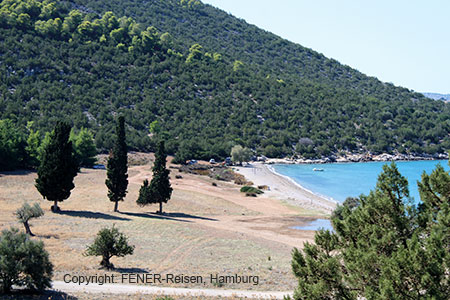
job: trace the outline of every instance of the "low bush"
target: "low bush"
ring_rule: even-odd
[[[241,188],[240,191],[241,192],[248,194],[263,194],[264,192],[257,188],[249,186],[245,186]]]

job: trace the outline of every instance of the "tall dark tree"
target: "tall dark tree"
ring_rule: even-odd
[[[117,121],[116,132],[116,140],[112,150],[110,152],[107,164],[107,178],[105,183],[108,188],[108,196],[110,200],[115,203],[113,211],[118,212],[118,202],[123,200],[127,192],[128,180],[128,176],[127,172],[128,168],[127,161],[127,148],[125,132],[125,120],[123,116],[119,116]]]
[[[160,141],[158,147],[157,151],[155,154],[155,162],[153,168],[153,176],[149,186],[150,196],[153,199],[154,203],[159,203],[159,213],[162,214],[162,203],[167,203],[171,197],[172,191],[169,176],[170,171],[166,167],[166,161],[167,155],[165,151],[165,146],[164,141]]]
[[[58,121],[53,132],[50,135],[50,142],[44,147],[40,164],[37,174],[38,175],[35,186],[44,198],[50,201],[54,201],[52,208],[53,212],[59,211],[58,202],[62,202],[69,197],[74,186],[73,179],[77,174],[79,169],[78,164],[73,152],[72,144],[69,139],[71,128],[67,123]]]
[[[169,175],[170,171],[166,167],[166,161],[167,155],[165,151],[164,141],[159,141],[157,152],[155,154],[155,160],[153,168],[153,176],[149,186],[147,180],[144,181],[143,186],[141,186],[137,203],[142,206],[149,204],[155,203],[159,203],[159,213],[162,214],[162,207],[163,203],[167,203],[170,198],[172,193],[172,189],[170,184]]]

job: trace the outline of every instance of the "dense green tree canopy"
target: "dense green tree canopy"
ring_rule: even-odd
[[[82,128],[77,134],[73,131],[71,132],[70,139],[72,141],[75,154],[80,166],[87,167],[91,167],[95,164],[96,160],[97,149],[96,149],[92,132],[86,128]]]
[[[193,6],[181,5],[179,1],[104,1],[82,0],[62,2],[19,1],[1,1],[0,12],[0,71],[0,119],[9,119],[24,132],[27,122],[34,120],[34,130],[43,133],[50,130],[59,117],[69,116],[75,129],[88,128],[94,133],[96,146],[100,151],[109,151],[113,144],[114,115],[123,114],[128,120],[127,132],[130,148],[136,150],[156,150],[156,144],[147,136],[151,125],[156,120],[161,128],[159,135],[167,137],[166,151],[171,154],[191,148],[196,151],[196,158],[226,157],[233,145],[240,144],[257,152],[271,156],[301,155],[305,157],[329,156],[340,151],[359,152],[442,153],[450,148],[450,104],[430,100],[409,90],[382,83],[303,47],[290,43],[201,3]],[[29,14],[25,17],[19,22],[19,14]],[[312,144],[302,144],[307,138]],[[128,17],[119,17],[110,11]],[[180,18],[188,21],[178,22]]]

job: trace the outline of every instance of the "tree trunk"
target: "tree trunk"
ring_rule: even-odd
[[[110,270],[114,269],[114,265],[110,262],[109,257],[105,256],[103,256],[100,265],[101,265],[103,269],[104,268],[108,270]]]
[[[57,203],[59,201],[55,200],[54,199],[54,204],[51,208],[52,212],[55,212],[53,213],[60,211],[60,210]]]
[[[115,201],[114,210],[114,212],[118,212],[118,201]]]
[[[163,213],[162,208],[162,202],[159,202],[159,214],[162,214]]]
[[[12,286],[10,281],[9,278],[6,278],[7,279],[3,281],[3,282],[0,286],[1,287],[0,290],[0,294],[3,293],[7,294],[8,293],[12,290],[11,289]],[[4,278],[2,278],[2,279],[6,279]]]
[[[30,227],[28,223],[28,221],[26,221],[23,223],[26,230],[26,233],[31,236],[33,236],[35,235],[31,232]]]

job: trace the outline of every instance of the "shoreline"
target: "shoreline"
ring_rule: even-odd
[[[269,165],[267,165],[267,167],[274,175],[282,177],[288,180],[294,184],[296,186],[302,190],[303,190],[311,194],[324,199],[328,201],[336,204],[336,206],[340,202],[330,197],[328,197],[319,193],[317,193],[311,190],[306,188],[292,178],[286,175],[281,174],[276,171],[272,166],[272,164]]]
[[[270,165],[271,164],[318,164],[341,163],[355,163],[376,162],[407,161],[424,161],[445,160],[449,160],[449,155],[444,154],[440,154],[436,156],[423,156],[401,155],[402,154],[395,155],[383,153],[379,155],[357,154],[351,154],[339,157],[334,156],[317,159],[301,159],[279,158],[263,158],[260,162]]]
[[[319,211],[323,214],[330,215],[338,203],[334,200],[328,199],[305,188],[287,176],[282,175],[273,170],[269,165],[261,163],[254,163],[250,165],[238,167],[232,167],[235,171],[245,176],[247,180],[252,181],[257,186],[266,185],[270,188],[260,197],[265,197],[275,198],[282,201],[286,201],[288,204],[310,210]]]

